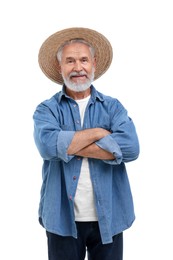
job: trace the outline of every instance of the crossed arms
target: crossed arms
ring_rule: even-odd
[[[74,136],[70,145],[69,146],[68,151],[67,151],[69,155],[76,155],[84,157],[93,158],[97,159],[108,160],[115,159],[114,155],[111,153],[105,150],[104,150],[97,145],[96,146],[95,142],[108,135],[110,132],[102,128],[91,128],[93,129],[88,129],[80,131],[77,131]]]
[[[119,164],[123,159],[123,162],[128,162],[134,160],[138,157],[139,153],[139,144],[136,132],[135,127],[132,120],[128,118],[126,111],[117,112],[113,119],[111,126],[111,131],[105,129],[100,127],[96,128],[93,128],[77,131],[76,132],[72,129],[67,127],[69,122],[65,123],[65,127],[61,127],[61,124],[57,124],[57,120],[56,117],[53,117],[49,110],[50,110],[46,105],[42,105],[37,108],[34,114],[34,137],[36,145],[40,153],[41,157],[47,160],[62,160],[65,162],[69,162],[75,155],[88,158],[93,158],[102,160],[109,161],[109,163]]]

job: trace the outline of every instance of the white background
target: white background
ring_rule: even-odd
[[[21,0],[11,1],[7,0],[0,4],[0,103],[0,117],[1,121],[0,134],[1,159],[0,184],[0,249],[0,259],[7,260],[15,259],[20,260],[47,260],[47,247],[45,233],[37,221],[37,214],[41,181],[41,169],[42,161],[35,146],[33,139],[33,125],[32,116],[37,104],[59,91],[61,87],[47,79],[40,69],[37,60],[38,51],[43,41],[51,34],[62,29],[75,26],[92,28],[104,34],[110,41],[114,50],[114,57],[110,70],[93,84],[99,91],[118,98],[128,110],[136,125],[140,141],[141,153],[138,160],[127,165],[134,198],[136,214],[136,221],[130,229],[124,232],[124,260],[173,260],[172,242],[173,222],[172,200],[173,196],[172,183],[172,157],[173,135],[172,113],[173,109],[171,89],[173,85],[173,15],[172,0],[149,0],[141,1],[137,0],[101,1],[63,1],[46,0],[27,1]]]

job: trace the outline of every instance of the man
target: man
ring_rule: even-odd
[[[38,105],[34,114],[34,136],[36,145],[43,159],[43,168],[42,172],[43,180],[39,210],[39,218],[40,222],[46,230],[48,241],[48,250],[49,260],[84,260],[87,249],[88,259],[93,260],[123,260],[123,231],[131,226],[135,218],[132,195],[124,163],[137,159],[139,152],[139,146],[137,134],[132,119],[128,117],[126,110],[118,100],[112,97],[103,95],[94,88],[92,82],[101,76],[110,66],[112,59],[112,48],[108,40],[101,34],[93,30],[85,28],[70,28],[54,33],[42,45],[39,52],[39,63],[42,70],[48,78],[63,86],[62,90],[49,99]]]

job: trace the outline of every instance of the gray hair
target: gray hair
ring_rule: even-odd
[[[92,56],[94,59],[95,53],[95,48],[89,43],[83,39],[81,38],[74,38],[76,39],[72,39],[63,43],[59,48],[57,52],[57,56],[58,62],[61,62],[63,49],[64,47],[73,43],[82,43],[88,46]]]

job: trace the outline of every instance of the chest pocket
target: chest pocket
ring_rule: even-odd
[[[110,130],[111,127],[110,120],[109,116],[103,116],[103,118],[100,114],[100,117],[97,123],[96,122],[96,127],[103,128],[110,131],[111,129]]]
[[[106,114],[102,112],[101,111],[98,115],[94,115],[92,120],[91,123],[91,127],[96,128],[94,127],[98,128],[97,127],[99,128],[103,128],[110,131],[111,129],[111,124],[109,115]]]

